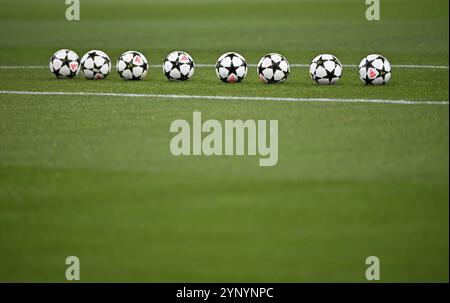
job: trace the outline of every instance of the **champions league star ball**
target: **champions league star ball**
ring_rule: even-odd
[[[195,64],[193,59],[188,53],[181,51],[174,51],[168,55],[164,61],[163,66],[163,71],[166,76],[169,80],[176,81],[184,81],[192,78],[194,74],[195,68]]]
[[[217,60],[216,67],[216,73],[219,79],[223,81],[223,82],[234,83],[242,81],[245,77],[248,70],[247,63],[243,56],[235,52],[229,52],[224,54]]]
[[[328,54],[322,54],[313,59],[310,68],[310,73],[311,79],[319,84],[333,84],[339,81],[342,75],[342,66],[339,60],[335,56]]]
[[[91,50],[84,55],[81,60],[81,71],[86,78],[90,80],[93,79],[97,80],[104,79],[108,76],[111,70],[111,61],[109,57],[103,51],[97,50]]]
[[[121,78],[127,80],[138,80],[143,79],[146,77],[148,70],[148,61],[142,53],[135,51],[128,51],[121,55],[118,60],[116,66],[117,71]]]
[[[279,83],[284,81],[288,78],[290,71],[290,66],[288,61],[281,55],[276,53],[272,53],[262,57],[257,66],[257,72],[259,77],[263,82],[271,84],[275,83]]]
[[[52,73],[58,78],[64,79],[65,78],[72,78],[76,76],[79,72],[80,68],[80,60],[78,56],[73,50],[63,49],[56,52],[50,59],[49,66]]]
[[[382,85],[388,83],[391,77],[391,66],[389,61],[384,57],[380,55],[376,54],[372,54],[363,59],[359,65],[359,76],[362,81],[366,84],[377,85]]]

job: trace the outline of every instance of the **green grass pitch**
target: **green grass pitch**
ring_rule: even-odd
[[[449,105],[423,105],[206,100],[80,96],[14,95],[2,93],[0,97],[0,281],[65,281],[65,257],[75,255],[81,259],[81,281],[213,282],[292,282],[365,281],[365,258],[374,254],[381,259],[381,282],[432,282],[449,280]],[[449,31],[448,0],[381,0],[381,21],[366,21],[364,0],[243,1],[169,0],[81,0],[81,21],[66,22],[64,1],[2,0],[0,12],[0,91],[81,92],[315,98],[362,98],[367,99],[449,101]],[[319,53],[333,53],[346,65],[356,64],[369,53],[382,53],[395,65],[430,65],[448,68],[394,68],[391,83],[382,87],[366,87],[358,80],[356,67],[344,67],[343,79],[335,86],[317,86],[309,79],[307,67],[294,67],[286,84],[264,85],[258,81],[254,66],[243,82],[233,86],[218,81],[213,68],[198,67],[192,80],[181,83],[168,82],[160,68],[152,67],[146,81],[123,82],[114,71],[106,81],[87,81],[80,75],[72,80],[58,80],[45,68],[6,68],[13,66],[46,66],[51,55],[60,48],[71,48],[81,56],[90,49],[102,49],[115,61],[122,52],[132,49],[142,51],[153,65],[160,64],[171,50],[187,50],[199,64],[213,64],[224,51],[237,50],[253,65],[267,52],[280,52],[292,63],[306,64]],[[192,119],[192,111],[201,111],[204,119],[279,119],[279,161],[275,167],[259,167],[257,157],[174,157],[169,151],[169,124],[175,119]]]

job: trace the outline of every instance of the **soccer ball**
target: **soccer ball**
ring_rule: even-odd
[[[311,79],[319,84],[333,84],[339,81],[342,75],[342,66],[339,60],[335,56],[328,54],[322,54],[313,59],[310,68],[310,73]]]
[[[275,53],[270,53],[261,58],[257,66],[257,72],[259,77],[263,82],[272,84],[273,83],[277,83],[285,81],[288,77],[290,72],[290,66],[288,61],[282,55]]]
[[[50,59],[49,66],[52,73],[58,78],[72,78],[76,76],[79,72],[80,68],[80,60],[78,56],[73,50],[63,49],[56,52]]]
[[[138,80],[143,79],[146,77],[148,70],[148,61],[142,53],[135,51],[128,51],[121,55],[118,60],[116,66],[117,71],[122,79],[129,80]]]
[[[105,79],[109,74],[111,70],[111,61],[109,57],[103,51],[97,50],[91,50],[84,55],[81,60],[81,71],[86,78],[91,80],[92,79],[100,80],[101,79]]]
[[[248,70],[247,63],[243,56],[235,52],[229,52],[224,54],[217,60],[216,67],[216,73],[219,79],[225,82],[232,83],[239,82],[244,79],[246,75]]]
[[[389,61],[384,57],[380,55],[376,54],[372,54],[363,59],[359,65],[359,77],[365,84],[380,85],[386,84],[390,80],[391,76],[391,66]]]
[[[195,64],[193,59],[188,53],[181,51],[174,51],[169,54],[164,61],[163,67],[163,71],[166,76],[169,80],[176,81],[184,81],[189,79],[193,77],[195,69]]]

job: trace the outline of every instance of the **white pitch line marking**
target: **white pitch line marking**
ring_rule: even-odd
[[[449,66],[435,65],[392,65],[392,67],[397,68],[414,68],[433,69],[449,69]],[[216,66],[212,64],[197,64],[194,66],[201,68],[213,68]],[[311,66],[308,64],[290,64],[290,67],[304,67],[308,68]],[[351,64],[344,64],[341,66],[346,67],[356,68],[360,66],[359,65]],[[155,68],[162,68],[162,66],[160,65],[150,65],[150,67]],[[258,65],[256,64],[248,64],[249,67],[255,67]]]
[[[49,66],[0,66],[0,69],[40,69],[49,68]]]
[[[7,95],[37,95],[60,96],[87,96],[110,97],[148,98],[183,99],[221,100],[257,101],[293,102],[315,102],[338,103],[367,103],[390,104],[413,105],[449,105],[449,101],[428,101],[398,100],[375,99],[371,99],[329,98],[292,98],[270,97],[238,96],[190,95],[160,94],[142,94],[120,93],[103,93],[81,92],[50,92],[28,91],[13,91],[1,90],[0,94]]]
[[[401,68],[422,69],[449,69],[449,66],[441,65],[419,65],[403,64],[398,65],[392,65],[392,67],[397,68]],[[10,69],[45,69],[50,67],[48,66],[40,66],[36,65],[32,66],[0,66],[0,70],[5,69],[5,70]],[[194,66],[201,68],[213,68],[216,66],[213,64],[197,64]],[[305,67],[309,68],[309,64],[290,64],[291,67]],[[359,65],[352,64],[343,64],[343,67],[348,67],[355,68]],[[162,68],[162,65],[149,65],[150,68]],[[256,67],[256,64],[248,64],[249,67]],[[115,66],[112,67],[115,68]]]

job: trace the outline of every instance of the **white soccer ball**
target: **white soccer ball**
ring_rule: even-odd
[[[76,76],[79,72],[80,68],[80,59],[78,55],[74,51],[66,49],[62,49],[53,54],[53,55],[50,59],[49,66],[51,71],[56,77],[61,78],[72,78]]]
[[[391,77],[391,73],[392,69],[389,61],[384,57],[380,55],[376,54],[371,54],[362,60],[359,66],[359,76],[362,81],[366,84],[377,85],[382,85],[388,83]]]
[[[290,67],[289,63],[286,58],[279,54],[275,53],[270,53],[261,58],[257,66],[257,72],[260,79],[262,81],[269,84],[278,83],[285,81],[288,77],[290,72]]]
[[[313,59],[310,68],[310,73],[311,79],[319,84],[333,84],[339,81],[342,75],[342,65],[338,59],[334,56],[329,54],[321,54]]]
[[[169,80],[176,81],[184,81],[192,78],[194,74],[195,70],[195,64],[193,59],[188,53],[181,51],[174,51],[169,54],[164,61],[163,66],[163,72]]]
[[[146,77],[148,70],[148,62],[146,58],[142,53],[135,51],[127,51],[119,57],[116,66],[117,71],[121,78],[127,80],[138,80],[143,79]]]
[[[248,70],[247,63],[243,56],[235,52],[229,52],[224,54],[217,60],[216,67],[216,73],[219,79],[225,82],[232,83],[238,82],[242,81],[245,77]]]
[[[81,60],[81,71],[86,78],[90,80],[93,79],[97,80],[104,79],[108,76],[111,71],[111,61],[108,55],[102,51],[98,50],[91,50],[84,55]]]

